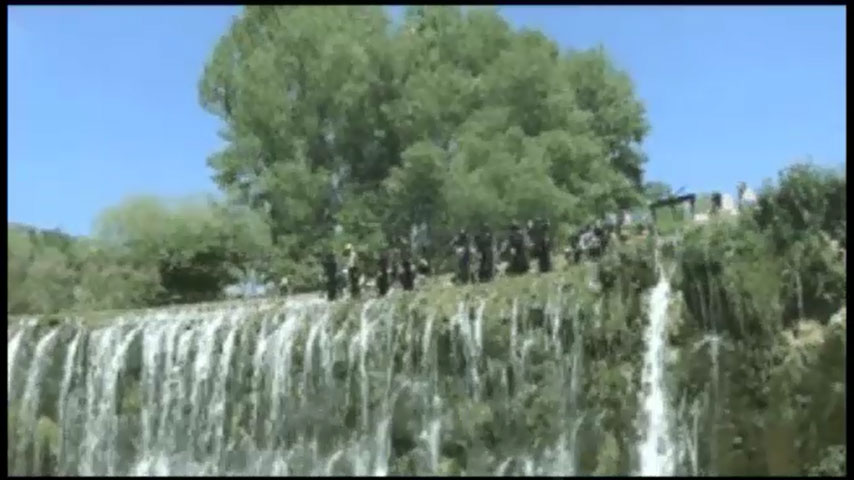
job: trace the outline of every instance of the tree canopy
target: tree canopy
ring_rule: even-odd
[[[225,147],[206,159],[225,200],[198,198],[172,202],[148,196],[132,197],[100,215],[90,239],[10,225],[8,236],[9,313],[41,313],[76,308],[121,308],[217,298],[225,286],[252,277],[267,281],[286,275],[295,290],[311,289],[319,284],[317,257],[325,250],[351,243],[368,252],[411,236],[435,258],[443,256],[453,231],[483,225],[503,230],[511,221],[545,217],[561,232],[621,209],[630,209],[671,192],[669,185],[645,181],[642,143],[649,130],[644,107],[636,95],[630,77],[611,62],[603,47],[566,51],[538,31],[513,29],[494,9],[447,6],[409,7],[397,22],[381,6],[247,6],[215,45],[198,82],[200,105],[220,120]],[[845,245],[845,177],[801,165],[784,173],[780,182],[762,193],[752,227],[777,246],[776,254],[796,252],[789,240],[800,234],[800,245],[811,245],[809,232],[820,231]],[[806,259],[791,269],[799,272],[810,266]]]
[[[96,222],[93,238],[74,238],[51,232],[44,233],[19,227],[9,228],[8,313],[44,313],[67,309],[102,309],[136,307],[176,302],[210,300],[219,297],[226,285],[240,281],[248,270],[257,269],[268,262],[271,242],[268,226],[262,219],[247,208],[218,204],[206,199],[181,201],[170,204],[155,197],[132,197],[105,211]]]
[[[504,227],[512,218],[549,217],[556,221],[578,222],[600,213],[633,205],[641,199],[644,156],[638,148],[648,130],[643,106],[635,96],[630,78],[614,66],[602,49],[563,52],[540,32],[512,29],[493,8],[408,7],[400,24],[393,24],[382,7],[351,6],[339,8],[248,6],[215,47],[199,84],[202,106],[222,120],[226,147],[209,158],[217,182],[232,198],[265,214],[278,245],[304,255],[332,240],[333,229],[339,224],[347,241],[370,243],[405,235],[413,225],[425,225],[435,241],[452,231],[477,221]]]

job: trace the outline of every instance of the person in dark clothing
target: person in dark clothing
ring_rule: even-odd
[[[527,241],[525,233],[516,221],[511,226],[508,241],[510,253],[510,262],[508,269],[508,274],[519,275],[529,272],[529,262],[527,252]]]
[[[357,254],[349,243],[345,248],[344,253],[347,260],[347,273],[349,290],[352,298],[357,298],[360,294],[360,282],[361,278]]]
[[[494,252],[493,237],[486,224],[482,224],[480,230],[475,236],[474,241],[480,260],[478,268],[478,280],[481,282],[490,282],[494,276],[495,268],[495,257]]]
[[[337,297],[339,288],[338,283],[338,266],[334,253],[328,252],[323,260],[322,264],[326,281],[326,285],[327,297],[329,301],[334,301]]]
[[[566,260],[568,264],[576,264],[580,261],[581,257],[580,237],[583,232],[579,229],[571,233],[568,239],[568,246],[564,251]]]
[[[392,249],[391,254],[389,269],[390,287],[400,276],[400,257],[399,250],[395,248],[396,249]]]
[[[410,291],[414,289],[415,277],[415,273],[414,266],[411,260],[411,256],[408,250],[404,250],[401,254],[401,265],[400,280],[403,290]]]
[[[379,296],[385,296],[389,290],[390,284],[389,272],[390,262],[388,251],[382,250],[378,257],[377,270],[378,268],[376,283]]]
[[[471,279],[470,268],[472,252],[471,245],[468,235],[465,229],[461,229],[457,236],[454,239],[453,243],[458,259],[457,283],[462,284],[470,283]]]
[[[722,196],[720,192],[713,192],[711,196],[711,214],[717,214],[721,210],[722,204]]]
[[[595,258],[600,258],[608,247],[609,241],[610,239],[607,231],[600,221],[597,221],[593,227],[593,234],[597,240],[596,244],[598,248],[594,249],[593,253],[595,256]]]
[[[539,219],[534,223],[534,227],[531,234],[533,245],[533,249],[538,261],[538,268],[541,273],[545,273],[551,271],[551,246],[549,237],[550,225],[548,220]]]

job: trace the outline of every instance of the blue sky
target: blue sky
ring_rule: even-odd
[[[85,235],[99,212],[130,194],[147,193],[174,197],[215,191],[205,159],[222,145],[216,119],[204,112],[198,104],[197,82],[206,58],[238,7],[8,7],[8,220]],[[698,191],[719,190],[732,191],[737,180],[756,185],[796,159],[809,155],[818,163],[835,166],[845,163],[845,7],[607,7],[513,6],[500,9],[513,25],[540,29],[564,47],[584,48],[603,43],[619,66],[629,72],[647,109],[652,130],[643,147],[648,155],[647,178]]]

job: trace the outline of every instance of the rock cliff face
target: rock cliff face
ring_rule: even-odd
[[[311,300],[202,306],[135,312],[92,319],[36,319],[11,321],[8,330],[8,473],[49,475],[342,474],[620,475],[625,474],[766,475],[845,473],[845,309],[831,319],[801,320],[762,335],[736,334],[708,312],[720,309],[710,295],[700,296],[678,262],[660,260],[649,246],[619,252],[595,265],[578,266],[549,275],[532,275],[459,289],[435,286],[378,300],[327,302]]]

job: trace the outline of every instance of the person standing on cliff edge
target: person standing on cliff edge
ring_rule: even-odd
[[[508,237],[508,241],[510,257],[510,261],[508,273],[514,275],[519,275],[527,273],[530,269],[527,252],[527,239],[525,233],[517,222],[514,221],[511,225]]]
[[[387,250],[383,250],[379,253],[377,266],[378,268],[376,283],[379,296],[381,297],[386,295],[390,287],[389,274],[390,267],[389,254]]]
[[[547,220],[537,219],[533,226],[531,233],[534,248],[533,249],[538,261],[538,266],[540,273],[546,273],[551,271],[551,262],[550,251],[551,247],[549,238],[550,222]]]
[[[289,281],[287,276],[282,276],[279,283],[278,288],[280,296],[285,297],[289,296],[290,292],[290,288]]]
[[[470,263],[471,265],[471,246],[468,234],[465,229],[461,229],[453,241],[453,245],[458,261],[458,268],[456,280],[458,284],[466,284],[470,282],[471,276]]]
[[[325,256],[322,263],[326,283],[327,299],[330,301],[334,301],[337,296],[339,287],[338,284],[338,265],[334,253],[330,251]]]
[[[486,224],[482,224],[479,232],[475,235],[474,242],[480,259],[478,271],[478,280],[485,283],[491,281],[494,275],[495,267],[493,237]]]
[[[348,243],[345,247],[344,252],[347,263],[346,263],[348,282],[351,298],[358,298],[360,294],[360,282],[361,278],[358,262],[358,256],[351,244]]]
[[[409,248],[403,248],[400,255],[401,261],[401,265],[400,280],[403,290],[410,291],[414,289],[415,278],[416,272],[412,260],[412,256]]]

